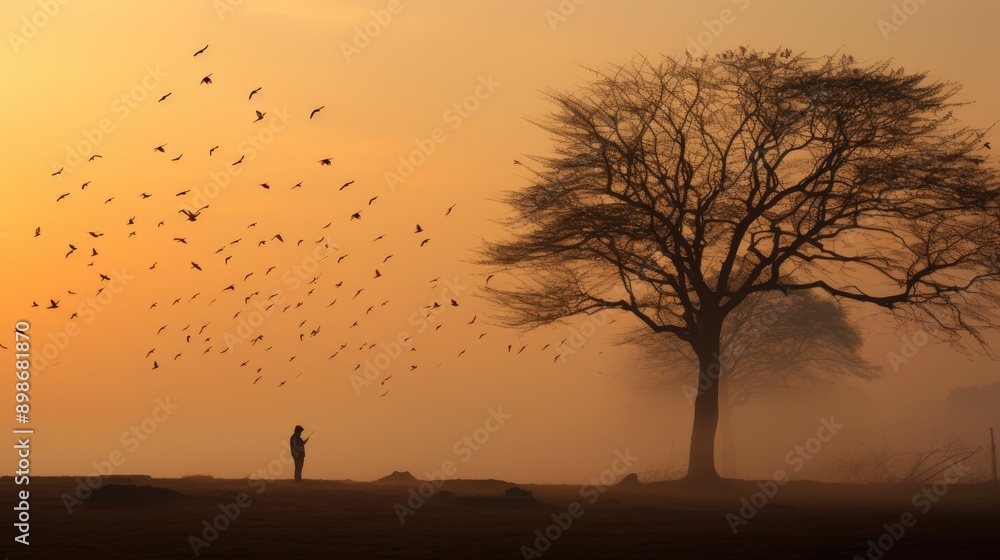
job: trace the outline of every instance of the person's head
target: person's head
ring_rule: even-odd
[[[296,434],[299,434],[304,431],[304,428],[302,426],[298,425],[296,425],[294,429],[294,433]]]

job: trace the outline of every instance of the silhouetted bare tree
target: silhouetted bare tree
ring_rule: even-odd
[[[704,58],[638,60],[595,73],[592,83],[576,92],[551,94],[557,108],[541,126],[555,137],[555,154],[537,158],[536,180],[528,188],[508,193],[506,200],[515,210],[509,238],[486,243],[482,261],[508,273],[508,280],[487,290],[509,310],[499,316],[513,326],[531,327],[609,308],[627,311],[654,332],[679,337],[698,357],[699,369],[687,479],[715,480],[714,443],[719,411],[719,360],[724,319],[748,298],[760,293],[813,291],[881,307],[903,317],[931,321],[958,337],[962,331],[982,341],[981,329],[998,325],[997,308],[998,173],[979,151],[985,131],[960,127],[952,116],[958,87],[880,63],[863,65],[846,56],[811,58],[789,52],[763,53],[742,49]]]

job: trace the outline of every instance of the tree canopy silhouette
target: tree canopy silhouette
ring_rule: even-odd
[[[490,286],[486,293],[507,308],[498,317],[514,326],[533,327],[608,308],[627,312],[655,333],[678,338],[692,348],[699,365],[687,479],[715,480],[714,443],[719,411],[720,341],[725,318],[747,299],[761,293],[809,291],[882,308],[902,318],[931,322],[958,337],[964,332],[983,342],[982,331],[998,325],[998,172],[981,151],[985,130],[960,126],[953,115],[959,86],[895,68],[888,61],[864,65],[845,55],[812,58],[786,51],[763,53],[742,48],[705,58],[640,58],[596,72],[593,81],[576,91],[550,94],[556,109],[539,125],[553,136],[554,154],[534,159],[532,184],[505,196],[514,211],[507,237],[485,243],[481,260],[506,273],[507,281]]]

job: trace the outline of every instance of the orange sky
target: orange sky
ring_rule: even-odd
[[[526,185],[525,172],[511,163],[548,150],[546,135],[529,122],[549,110],[543,91],[583,84],[591,67],[642,53],[669,54],[700,41],[711,53],[745,44],[764,50],[783,45],[815,56],[841,50],[864,60],[893,59],[898,65],[964,84],[961,118],[970,126],[986,126],[1000,115],[995,29],[1000,7],[990,2],[927,2],[889,28],[895,4],[911,11],[916,2],[607,1],[395,2],[255,1],[11,0],[3,3],[0,96],[3,205],[0,209],[0,259],[6,272],[0,299],[2,321],[30,320],[36,364],[31,391],[31,426],[36,428],[34,474],[87,474],[116,450],[125,453],[119,474],[246,476],[274,460],[296,423],[315,430],[305,476],[369,480],[398,469],[423,474],[459,457],[457,477],[576,483],[599,473],[625,448],[642,459],[638,469],[685,459],[692,411],[678,390],[637,391],[630,348],[610,345],[631,321],[598,326],[581,347],[555,364],[557,342],[587,328],[583,318],[526,335],[489,325],[490,305],[476,297],[485,272],[470,263],[482,238],[495,236],[507,209],[496,201],[503,190]],[[932,348],[879,382],[848,386],[823,402],[758,403],[741,412],[741,448],[759,475],[830,413],[895,434],[920,435],[932,428],[947,388],[995,382],[996,364],[982,358],[968,361],[945,348]],[[369,387],[351,382],[395,340],[411,337]],[[122,435],[152,416],[158,398],[178,407],[136,446]],[[499,408],[511,417],[477,450],[467,453],[462,444]],[[895,335],[874,329],[868,354],[880,366],[901,346]],[[277,290],[277,305],[225,355],[226,342]],[[432,323],[422,323],[421,312],[437,298],[446,302]],[[187,222],[179,209],[209,205],[196,222]],[[412,171],[399,166],[421,144],[432,154],[415,156]],[[43,309],[50,298],[61,301],[58,310]],[[102,285],[105,299],[88,303]]]

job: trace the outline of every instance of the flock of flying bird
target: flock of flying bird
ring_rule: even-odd
[[[304,238],[288,239],[284,232],[269,233],[248,244],[243,238],[256,232],[257,222],[250,223],[237,238],[225,243],[211,254],[193,254],[194,250],[188,239],[206,241],[190,223],[203,223],[212,212],[210,203],[195,209],[191,206],[178,209],[179,218],[164,217],[155,224],[140,224],[148,228],[142,235],[157,235],[174,243],[184,252],[183,261],[192,274],[201,274],[209,267],[226,270],[233,280],[224,286],[204,287],[205,295],[198,291],[178,297],[168,297],[169,306],[192,305],[200,295],[203,300],[211,298],[204,311],[221,299],[236,309],[234,313],[215,312],[212,316],[221,315],[228,320],[225,325],[206,321],[198,326],[188,324],[182,327],[167,323],[157,328],[153,338],[158,342],[144,354],[151,370],[161,369],[159,362],[167,360],[172,363],[193,354],[197,356],[213,353],[234,355],[244,354],[237,359],[240,368],[255,368],[250,385],[255,385],[268,375],[273,375],[275,386],[280,387],[302,375],[303,370],[289,379],[287,371],[299,356],[299,351],[288,351],[286,365],[273,373],[260,363],[275,361],[263,359],[259,354],[277,349],[279,353],[292,345],[304,342],[308,339],[325,338],[321,333],[333,332],[341,340],[326,341],[331,351],[328,360],[350,360],[347,366],[337,365],[337,369],[361,373],[365,359],[363,355],[381,352],[379,343],[368,340],[351,344],[342,341],[346,335],[333,329],[322,330],[323,326],[318,319],[324,316],[325,308],[333,308],[339,299],[346,299],[358,309],[352,311],[361,317],[343,321],[345,330],[351,332],[360,327],[369,315],[376,314],[390,303],[389,299],[357,300],[367,291],[372,294],[371,283],[378,283],[395,254],[381,249],[389,233],[382,233],[373,238],[364,253],[377,255],[372,265],[369,285],[345,286],[345,279],[335,280],[328,278],[336,273],[328,268],[319,267],[303,281],[308,290],[304,294],[290,293],[297,301],[285,301],[285,293],[273,286],[281,281],[280,272],[272,274],[278,266],[252,266],[264,262],[262,256],[246,256],[246,250],[262,251],[277,244],[283,253],[294,243],[296,249],[308,241]],[[268,317],[274,314],[300,314],[289,322],[297,325],[294,332],[269,332],[270,319],[252,332],[252,338],[243,341],[235,334],[242,314],[245,319],[252,312]],[[419,311],[431,333],[441,330],[445,323],[441,307],[450,308],[462,306],[456,299],[440,297],[440,276],[427,282],[432,302]],[[138,236],[141,229],[134,214],[124,221],[125,231],[113,232],[86,230],[84,239],[92,243],[86,267],[95,267],[103,254],[102,239],[107,236],[125,235],[129,238]],[[333,259],[338,266],[351,255],[331,245],[329,232],[334,220],[321,227],[317,226],[318,239],[309,239],[307,247],[320,248],[321,260]],[[383,386],[393,377],[392,371],[400,367],[410,372],[417,369],[417,347],[413,346],[412,335],[407,335],[408,355],[405,364],[392,366],[383,372],[384,378],[376,381]],[[403,242],[418,252],[432,241],[425,229],[418,223],[412,228],[411,239]],[[360,221],[364,212],[378,201],[379,195],[365,195],[357,204],[367,199],[367,204],[346,216],[346,222]],[[164,209],[155,202],[163,197],[142,190],[134,200],[137,204],[151,204],[157,212]],[[95,292],[99,297],[113,279],[107,274],[99,272],[94,274],[101,285]],[[72,240],[63,258],[71,260],[83,244],[81,240]],[[183,203],[190,198],[191,188],[167,196],[175,203]],[[80,185],[81,196],[86,196],[98,187],[89,180]],[[62,296],[50,298],[46,309],[61,309]],[[515,344],[506,344],[507,353],[522,354],[529,346],[523,344],[515,351]],[[93,154],[85,165],[104,165],[102,155]],[[167,155],[168,142],[152,148],[154,157],[160,154]],[[230,263],[235,256],[237,262],[248,262],[250,268],[237,271]],[[325,104],[310,110],[309,121],[319,118]],[[201,85],[212,86],[214,73],[209,73],[199,80]],[[320,167],[333,166],[333,157],[323,157],[317,160]],[[263,86],[250,90],[247,100],[252,101],[256,95],[262,95]],[[476,324],[478,314],[459,320],[467,326]],[[55,202],[63,204],[73,193],[68,192],[57,195]],[[559,345],[553,343],[542,346],[541,351],[555,352]],[[335,194],[351,187],[355,181],[349,180],[341,184]],[[255,123],[263,119],[267,113],[254,109]],[[228,164],[232,167],[243,165],[246,154]],[[272,185],[267,181],[256,183],[262,190],[271,191]],[[158,103],[168,103],[172,93],[168,92],[159,98]],[[114,203],[123,193],[104,199],[105,205]],[[185,152],[181,152],[174,157],[168,157],[170,162],[179,163]],[[206,46],[193,53],[195,57],[206,54],[210,46]],[[448,217],[455,208],[454,204],[444,209],[443,216]],[[219,146],[215,145],[207,150],[208,157],[213,157]],[[43,226],[37,226],[33,237],[43,236]],[[149,308],[150,312],[157,312],[159,302],[152,302]],[[290,190],[303,188],[303,180],[291,186]],[[325,295],[326,299],[318,304],[306,305]],[[338,297],[341,287],[347,287],[344,298]],[[152,262],[147,269],[156,270],[159,262]],[[65,169],[61,168],[50,175],[59,177]],[[489,332],[481,332],[475,340],[482,340]],[[192,285],[202,285],[198,278],[191,278]],[[462,348],[454,357],[459,358],[467,352]],[[73,312],[68,319],[76,319],[79,315]],[[77,296],[77,292],[67,290],[69,296]],[[348,357],[352,351],[362,356]],[[32,302],[32,307],[42,307],[37,302]],[[389,391],[380,391],[380,396],[386,396]],[[177,263],[164,263],[173,268]],[[379,338],[379,333],[371,333],[375,338]],[[488,274],[486,284],[493,277]],[[183,314],[189,317],[197,312]],[[553,363],[560,357],[556,353]],[[335,315],[328,320],[338,320]],[[452,322],[449,314],[445,319]],[[269,291],[267,281],[272,284]],[[206,333],[210,326],[215,327]]]

